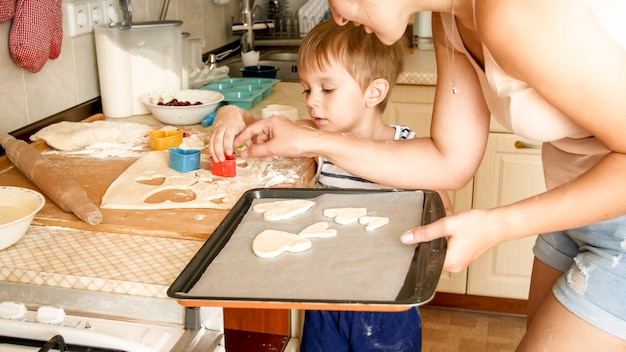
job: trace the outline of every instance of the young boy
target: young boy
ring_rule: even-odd
[[[363,138],[385,140],[414,138],[415,134],[408,126],[389,126],[383,121],[382,116],[392,87],[403,66],[405,44],[400,41],[390,46],[385,45],[373,34],[368,34],[359,27],[351,26],[338,26],[331,18],[313,28],[302,41],[298,55],[298,70],[311,120],[299,120],[294,122],[322,130],[353,134]],[[421,318],[417,307],[401,312],[306,311],[301,352],[356,351],[396,351],[409,352],[421,350]],[[249,112],[233,106],[226,106],[219,110],[214,125],[210,145],[211,156],[216,159],[225,152],[232,152],[232,141],[254,118]],[[360,188],[383,188],[387,187],[353,175],[337,167],[329,160],[318,158],[317,185],[321,187]],[[441,192],[446,209],[450,209],[447,195]]]

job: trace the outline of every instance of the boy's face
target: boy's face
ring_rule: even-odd
[[[308,113],[319,129],[327,131],[359,134],[358,131],[367,111],[366,104],[366,97],[358,84],[342,65],[332,60],[321,70],[317,69],[311,70],[299,71],[300,81],[304,89]]]

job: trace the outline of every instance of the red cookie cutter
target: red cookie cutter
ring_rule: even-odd
[[[211,159],[211,167],[212,167],[211,171],[213,175],[227,177],[236,177],[236,159],[235,155],[225,155],[225,160],[222,162],[217,162]]]

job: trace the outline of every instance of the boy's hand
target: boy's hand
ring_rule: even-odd
[[[233,143],[234,140],[237,135],[246,128],[246,123],[239,107],[232,105],[226,105],[218,110],[218,113],[212,125],[212,132],[209,143],[209,149],[212,159],[216,161],[224,161],[224,154],[229,155],[233,155],[235,147]]]

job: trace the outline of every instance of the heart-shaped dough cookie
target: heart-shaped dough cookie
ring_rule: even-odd
[[[363,217],[359,218],[359,224],[364,225],[367,231],[372,231],[384,226],[388,224],[389,223],[389,219],[388,217],[366,216],[361,216]]]
[[[316,203],[313,201],[302,199],[291,199],[293,200],[288,200],[260,203],[253,206],[255,212],[263,214],[264,219],[268,221],[278,221],[288,219],[308,211]]]
[[[367,214],[367,208],[328,208],[323,211],[323,215],[330,218],[333,218],[336,223],[341,224],[349,224],[357,222],[359,218]]]
[[[309,238],[321,238],[332,237],[337,235],[337,229],[329,229],[329,223],[321,221],[323,222],[318,222],[308,226],[299,233],[299,235]]]
[[[252,250],[258,257],[267,258],[277,257],[284,252],[302,252],[311,248],[312,242],[305,237],[287,232],[275,230],[264,230],[255,237],[252,244]]]

